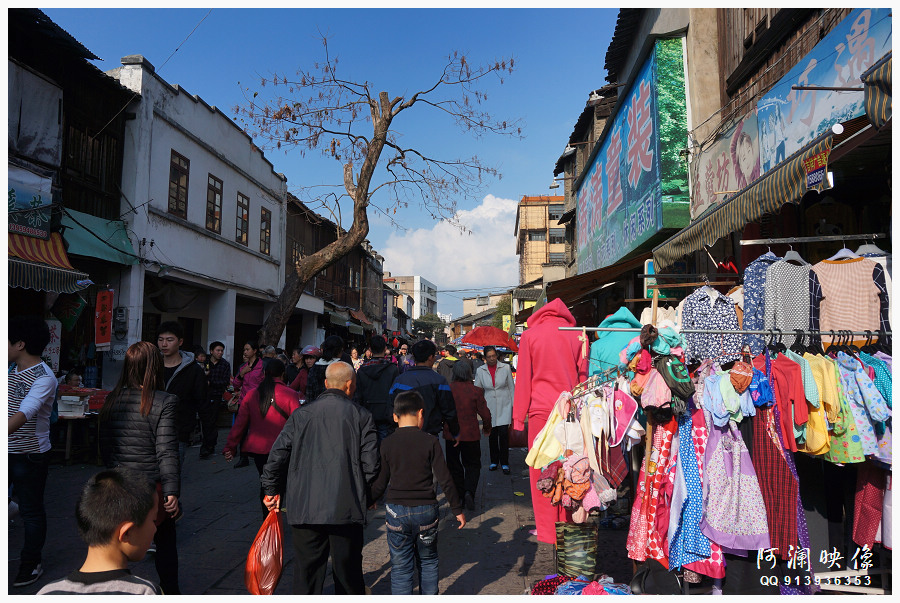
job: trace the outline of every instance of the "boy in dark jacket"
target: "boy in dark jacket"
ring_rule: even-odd
[[[450,504],[451,510],[460,522],[459,529],[463,528],[466,523],[463,507],[440,448],[439,440],[421,431],[424,419],[422,395],[415,391],[404,391],[395,398],[393,419],[399,424],[399,428],[382,443],[381,452],[382,463],[380,472],[372,488],[372,499],[377,500],[386,492],[385,516],[391,561],[391,595],[412,594],[417,559],[419,564],[419,585],[421,595],[438,594],[439,567],[437,542],[439,523],[439,508],[433,483],[435,476]]]
[[[390,390],[399,373],[399,367],[385,356],[387,344],[382,336],[376,335],[371,338],[370,343],[373,358],[362,365],[357,372],[357,398],[362,406],[372,413],[375,423],[379,443],[393,431],[394,427]]]
[[[452,394],[447,380],[432,369],[436,352],[436,345],[428,340],[422,340],[413,345],[411,352],[417,364],[399,375],[389,390],[393,400],[402,391],[416,390],[424,399],[424,423],[422,430],[437,437],[442,432],[442,427],[445,422],[454,438],[459,435],[459,426]]]
[[[177,413],[177,422],[180,464],[183,468],[186,450],[189,445],[191,435],[196,425],[198,411],[207,401],[207,382],[205,373],[192,354],[179,350],[183,344],[183,329],[178,322],[168,321],[159,325],[157,344],[163,356],[165,381],[165,392],[178,396]]]

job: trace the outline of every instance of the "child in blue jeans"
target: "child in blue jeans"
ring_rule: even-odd
[[[437,542],[439,519],[439,508],[434,487],[433,475],[437,479],[462,529],[466,523],[462,502],[456,490],[442,453],[438,438],[422,431],[424,400],[414,389],[398,394],[394,401],[393,419],[399,425],[398,429],[381,442],[381,470],[372,488],[372,500],[376,501],[387,491],[385,509],[386,524],[391,561],[391,589],[393,595],[413,594],[413,574],[418,573],[420,594],[438,594],[438,561]]]

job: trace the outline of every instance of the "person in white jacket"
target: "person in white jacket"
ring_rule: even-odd
[[[498,362],[498,353],[494,347],[487,345],[484,349],[485,364],[477,369],[474,381],[475,385],[484,389],[486,401],[491,414],[493,426],[489,434],[490,463],[489,470],[494,471],[500,466],[504,474],[510,474],[509,459],[509,430],[512,419],[512,414],[514,394],[514,383],[510,366],[506,363]]]

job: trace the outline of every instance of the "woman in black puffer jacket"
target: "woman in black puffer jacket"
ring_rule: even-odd
[[[122,374],[116,386],[108,396],[100,412],[100,444],[101,454],[107,467],[121,466],[140,471],[156,482],[160,503],[160,511],[156,519],[157,529],[155,537],[156,549],[155,561],[161,588],[165,594],[180,594],[178,583],[178,559],[176,545],[175,522],[179,513],[180,475],[178,452],[176,409],[177,396],[164,392],[163,360],[158,348],[147,342],[138,342],[129,347],[126,353]]]

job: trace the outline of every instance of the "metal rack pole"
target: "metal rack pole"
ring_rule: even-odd
[[[740,245],[760,245],[790,243],[823,242],[837,242],[851,240],[870,240],[887,238],[886,233],[873,233],[875,234],[853,235],[830,235],[803,237],[796,237],[778,238],[741,240]]]
[[[679,334],[745,334],[768,335],[779,335],[779,330],[714,330],[684,329],[679,331]],[[879,336],[879,331],[875,330],[867,332],[851,332],[835,330],[833,333],[831,330],[824,331],[820,330],[800,330],[803,335],[847,335],[860,337],[869,335],[874,336]],[[641,332],[639,328],[586,327],[557,327],[561,331],[620,332]],[[780,334],[784,336],[795,335],[797,330],[793,329],[785,331],[783,329]],[[887,336],[892,335],[891,331],[888,331],[880,333]]]

